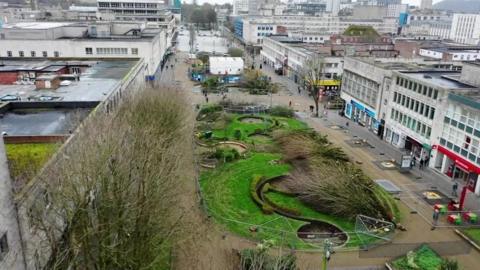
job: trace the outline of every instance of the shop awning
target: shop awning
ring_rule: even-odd
[[[429,144],[425,143],[421,145],[423,146],[422,147],[427,150],[430,151],[432,150],[432,148]]]

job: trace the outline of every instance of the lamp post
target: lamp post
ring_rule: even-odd
[[[324,249],[322,265],[322,270],[327,270],[327,263],[330,259],[330,258],[332,251],[332,244],[330,240],[329,239],[325,239],[324,242]]]

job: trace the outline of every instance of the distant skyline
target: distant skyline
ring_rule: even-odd
[[[201,5],[204,3],[216,4],[233,3],[233,0],[197,0],[197,3]],[[403,3],[413,5],[419,6],[421,1],[422,0],[402,0]],[[433,0],[433,2],[434,4],[441,1],[442,0]],[[193,2],[192,0],[188,0],[187,3],[191,3]]]

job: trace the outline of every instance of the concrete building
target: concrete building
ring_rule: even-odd
[[[74,58],[85,59],[112,58],[116,59],[120,58],[129,59],[144,58],[149,78],[153,79],[160,67],[168,49],[172,45],[168,43],[166,31],[159,28],[147,28],[146,23],[108,22],[82,23],[38,22],[27,23],[7,24],[0,31],[0,57],[13,58]]]
[[[261,52],[261,60],[266,65],[282,71],[281,73],[296,83],[302,86],[301,75],[302,71],[305,67],[305,63],[310,59],[317,57],[321,57],[325,64],[324,76],[326,80],[332,80],[342,76],[343,68],[343,57],[332,57],[329,47],[322,47],[304,42],[300,39],[291,38],[286,36],[270,36],[264,40]]]
[[[145,83],[146,69],[146,63],[141,59],[134,60],[88,61],[73,59],[66,61],[31,60],[24,59],[20,60],[5,60],[4,64],[10,68],[16,66],[35,67],[71,65],[81,70],[78,75],[80,79],[67,86],[60,86],[59,90],[48,89],[36,90],[34,85],[0,85],[0,96],[11,95],[20,95],[23,101],[13,101],[2,107],[3,117],[0,122],[1,131],[8,131],[8,135],[0,139],[0,269],[13,269],[17,270],[30,269],[45,269],[51,252],[45,232],[50,232],[49,237],[60,239],[61,234],[51,228],[43,227],[52,224],[47,222],[40,225],[38,220],[32,218],[32,211],[41,211],[45,218],[59,218],[57,211],[49,211],[50,207],[47,192],[38,177],[15,183],[15,190],[11,187],[8,167],[6,163],[3,139],[12,139],[17,135],[23,135],[25,131],[34,130],[33,137],[41,137],[44,132],[57,132],[55,127],[64,117],[63,113],[53,114],[59,116],[53,120],[49,118],[37,118],[41,113],[36,113],[19,118],[9,117],[8,108],[20,102],[25,106],[32,103],[24,102],[27,98],[36,95],[42,95],[41,101],[46,101],[45,97],[55,97],[54,103],[42,102],[43,106],[67,108],[73,104],[77,106],[85,106],[77,104],[89,104],[94,107],[98,105],[94,111],[95,114],[106,113],[114,109],[127,97],[132,93],[142,88]],[[67,140],[60,151],[68,151],[68,146],[73,140]],[[63,130],[67,137],[76,135],[68,135],[68,130]],[[59,220],[56,224],[64,224]],[[30,120],[24,121],[28,116]]]
[[[326,11],[332,14],[332,15],[337,16],[340,10],[340,4],[341,0],[326,0]]]
[[[117,19],[122,20],[129,21],[147,21],[151,22],[164,21],[164,13],[168,7],[168,3],[163,0],[98,0],[97,3],[98,10],[102,13],[113,13]]]
[[[458,13],[453,15],[452,24],[450,35],[450,39],[456,42],[461,43],[473,45],[479,45],[480,41],[480,14],[460,14]]]
[[[475,61],[480,58],[480,46],[469,46],[471,47],[463,46],[443,46],[445,47],[429,48],[420,48],[419,55],[427,58],[444,60],[445,61]]]
[[[421,0],[420,9],[423,10],[431,10],[433,7],[433,1],[431,0]]]
[[[397,71],[408,72],[414,72],[424,70],[441,70],[446,71],[455,70],[459,67],[450,62],[432,61],[426,61],[420,58],[415,59],[387,58],[383,59],[379,58],[359,58],[345,57],[344,64],[344,73],[342,79],[342,88],[341,97],[345,102],[344,115],[365,127],[382,138],[387,135],[389,141],[392,141],[392,127],[389,132],[385,130],[389,128],[389,120],[388,115],[391,105],[397,100],[392,95]],[[398,148],[403,148],[404,144],[398,145],[398,141],[394,139],[394,143]]]
[[[234,0],[233,3],[233,15],[244,15],[248,14],[248,10],[249,1],[247,0]]]
[[[354,19],[347,17],[330,16],[329,14],[324,14],[317,16],[310,16],[290,15],[274,16],[257,18],[251,17],[242,18],[243,26],[242,38],[246,44],[261,44],[264,37],[269,35],[282,34],[287,34],[297,37],[322,37],[342,33],[351,25],[370,26],[380,33],[389,33],[393,34],[397,32],[397,20],[394,18],[388,18],[365,20]],[[262,30],[262,27],[268,27],[268,30]]]

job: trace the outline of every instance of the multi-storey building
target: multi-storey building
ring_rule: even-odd
[[[366,20],[354,19],[347,17],[330,16],[328,13],[317,16],[283,15],[257,18],[253,17],[243,18],[243,31],[242,35],[245,42],[251,44],[260,44],[265,36],[279,33],[278,29],[282,29],[283,33],[288,33],[289,35],[304,36],[314,35],[318,37],[321,36],[343,33],[346,29],[352,25],[370,26],[380,33],[397,33],[397,18],[386,18]],[[262,30],[261,26],[269,26],[270,30],[266,31]]]
[[[478,45],[480,41],[480,14],[453,14],[452,25],[450,35],[450,39],[454,40],[455,42],[474,45]]]
[[[306,43],[301,40],[285,36],[270,36],[264,40],[262,47],[261,56],[263,63],[276,69],[281,69],[283,74],[296,83],[301,84],[301,73],[305,67],[305,63],[310,59],[318,57],[322,58],[325,64],[324,69],[324,79],[334,79],[342,76],[343,57],[336,57],[332,56],[328,47],[324,48]]]
[[[435,59],[440,59],[446,61],[475,61],[480,58],[480,46],[460,46],[446,46],[432,47],[420,48],[419,55],[425,57]]]
[[[233,15],[244,15],[248,14],[248,7],[249,1],[247,0],[237,0],[233,1]]]
[[[430,10],[433,8],[433,4],[432,0],[421,0],[420,9],[425,10],[425,9]]]
[[[113,13],[117,19],[122,20],[146,21],[155,22],[160,21],[160,22],[164,21],[164,13],[167,8],[167,2],[160,0],[98,0],[97,3],[98,10],[103,13]]]
[[[170,45],[167,40],[167,35],[165,29],[155,28],[147,28],[146,23],[122,22],[63,23],[55,22],[33,22],[29,23],[5,24],[0,31],[0,57],[15,58],[81,58],[85,59],[92,58],[143,58],[147,67],[147,75],[155,76],[163,60]]]

